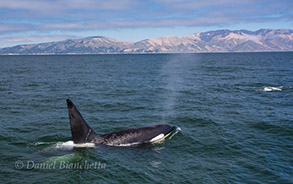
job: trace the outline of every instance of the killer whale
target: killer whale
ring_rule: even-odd
[[[100,144],[112,146],[129,146],[150,143],[154,143],[159,142],[163,140],[170,135],[176,130],[176,127],[165,124],[161,124],[147,127],[131,128],[100,135],[94,132],[94,131],[87,123],[84,119],[79,111],[70,99],[66,99],[70,123],[72,137],[74,144],[91,143]]]

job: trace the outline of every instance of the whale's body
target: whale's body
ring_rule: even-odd
[[[147,127],[134,128],[117,131],[101,135],[96,134],[92,129],[86,122],[76,107],[71,100],[67,99],[67,104],[70,122],[71,131],[72,135],[73,142],[76,144],[88,143],[92,143],[108,145],[113,146],[128,146],[141,144],[158,142],[163,140],[173,132],[176,128],[172,126],[165,124],[156,125]]]

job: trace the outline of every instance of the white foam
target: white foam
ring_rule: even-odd
[[[81,148],[94,147],[95,147],[95,144],[93,143],[88,143],[78,144],[74,144],[74,142],[72,141],[68,141],[66,142],[59,142],[56,144],[56,148],[60,148],[71,149],[75,147]]]
[[[283,86],[278,86],[280,87],[265,87],[264,86],[263,91],[269,92],[274,91],[282,91]]]

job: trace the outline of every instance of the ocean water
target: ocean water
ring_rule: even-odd
[[[161,54],[139,55],[89,55],[55,56],[0,56],[0,121],[0,181],[7,183],[293,183],[293,52],[289,53],[239,53],[207,54]],[[101,134],[121,129],[165,123],[179,127],[180,131],[170,139],[158,144],[133,147],[114,147],[90,144],[77,148],[72,142],[65,98],[70,98],[76,105],[88,123],[96,132]]]

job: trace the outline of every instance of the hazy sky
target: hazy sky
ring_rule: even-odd
[[[62,40],[72,38],[79,38],[91,36],[104,36],[126,41],[135,41],[167,35],[186,35],[198,32],[223,29],[239,30],[237,29],[257,30],[261,28],[282,29],[293,29],[293,0],[0,0],[0,48],[22,44]]]

